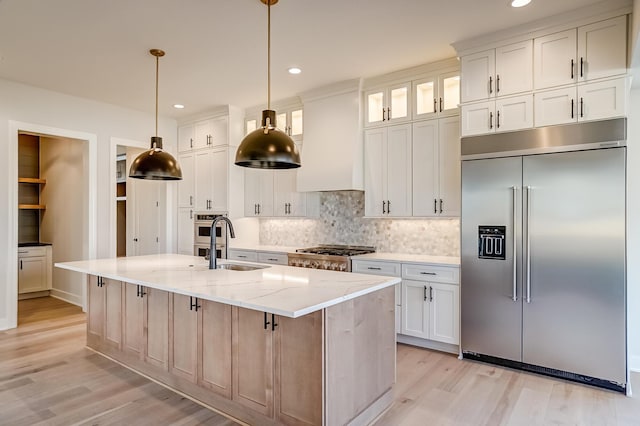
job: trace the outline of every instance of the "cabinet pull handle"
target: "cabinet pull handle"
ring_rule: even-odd
[[[273,261],[278,261],[278,259],[274,258],[269,258],[266,260]]]
[[[384,214],[386,213],[385,209],[386,203],[387,202],[383,201],[383,208],[382,213]]]
[[[499,110],[497,111],[496,126],[498,128],[500,128],[500,112]]]
[[[257,215],[257,204],[254,204],[254,214]]]
[[[190,210],[190,219],[193,219],[193,210]]]
[[[190,310],[194,310],[197,312],[200,307],[201,309],[201,305],[198,304],[198,298],[196,297],[190,296]]]
[[[422,275],[426,275],[435,276],[438,274],[434,272],[427,272],[421,271],[420,274]]]
[[[573,120],[574,116],[574,99],[571,99],[571,117]]]
[[[271,314],[271,328],[273,332],[278,325],[275,321],[275,315],[273,314]]]
[[[387,214],[390,214],[390,207],[391,203],[390,200],[387,200]]]
[[[268,325],[271,324],[268,320],[267,318],[267,314],[268,313],[264,312],[264,329],[266,330],[268,329]]]
[[[439,111],[442,112],[443,110],[443,99],[441,96],[439,99]]]
[[[390,111],[390,107],[388,107],[387,110],[387,121],[390,121],[391,119]]]
[[[580,99],[580,116],[581,118],[584,117],[584,102],[582,96]]]
[[[437,199],[434,199],[434,214],[438,213],[437,212]]]
[[[193,138],[190,138],[190,148],[193,148]]]
[[[434,98],[434,102],[433,111],[435,113],[437,113],[437,99]]]
[[[575,60],[571,59],[571,80],[575,79],[574,78],[574,61]]]
[[[489,123],[489,128],[490,130],[493,129],[493,112],[490,112]]]
[[[367,267],[368,270],[375,270],[379,271],[382,269],[379,267]]]
[[[429,297],[431,303],[433,300],[433,289],[430,285],[429,290]]]
[[[443,201],[441,198],[439,201],[440,203],[440,207],[439,211],[442,215],[443,211]]]
[[[194,205],[193,204],[193,197],[194,196],[190,195],[190,206]]]
[[[383,106],[382,111],[382,121],[386,121],[385,118],[385,109]]]
[[[498,74],[496,77],[496,93],[499,93],[500,89],[500,77]]]
[[[580,77],[583,77],[584,64],[584,60],[582,56],[580,59]]]
[[[423,292],[424,301],[427,301],[427,287],[425,284]]]
[[[141,287],[142,286],[138,285],[136,287],[137,294],[136,292],[136,297],[141,297]]]
[[[491,75],[489,78],[489,94],[492,94],[493,92],[493,79]]]
[[[23,268],[23,262],[24,261],[20,260],[20,270],[24,269]]]
[[[257,207],[257,211],[259,215],[260,213],[260,205],[258,202]]]

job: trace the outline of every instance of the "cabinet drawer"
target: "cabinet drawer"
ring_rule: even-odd
[[[398,277],[401,275],[401,268],[399,263],[391,262],[366,261],[360,260],[352,260],[352,272],[359,273],[377,275],[395,276]]]
[[[20,258],[31,257],[46,256],[46,247],[31,247],[27,248],[19,248],[18,251],[18,257]]]
[[[423,281],[430,281],[446,283],[459,284],[459,269],[454,267],[447,267],[411,264],[402,264],[402,277],[404,278]]]
[[[250,261],[257,262],[257,253],[254,251],[244,250],[232,249],[228,249],[228,260]]]
[[[282,253],[264,252],[257,252],[257,261],[261,263],[265,263],[283,265],[288,265],[288,258],[287,254]]]

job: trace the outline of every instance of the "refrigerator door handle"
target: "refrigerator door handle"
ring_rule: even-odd
[[[531,304],[531,267],[530,244],[530,228],[531,206],[531,193],[532,189],[531,186],[527,186],[527,203],[526,226],[526,302]]]
[[[517,212],[517,199],[518,187],[513,185],[512,189],[513,195],[513,208],[512,225],[513,261],[513,290],[512,299],[515,303],[518,300],[517,295],[517,236],[516,232]]]

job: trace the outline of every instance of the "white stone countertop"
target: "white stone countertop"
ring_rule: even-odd
[[[416,263],[443,266],[460,266],[460,258],[451,256],[442,256],[420,255],[412,254],[390,253],[371,253],[367,254],[354,256],[351,259],[356,260],[387,261],[406,263]]]
[[[400,283],[399,278],[273,265],[253,271],[208,270],[208,262],[201,257],[173,254],[154,255],[55,263],[56,267],[180,294],[294,318]],[[218,263],[237,263],[244,264],[245,262],[219,260]]]
[[[247,244],[233,245],[230,241],[229,249],[241,250],[260,251],[264,252],[281,253],[295,253],[297,249],[302,247],[273,246],[275,245],[264,245],[254,244],[256,245]]]

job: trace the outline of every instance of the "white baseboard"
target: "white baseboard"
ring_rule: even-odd
[[[0,318],[0,330],[5,330],[9,329],[7,318]]]
[[[82,307],[82,296],[70,293],[57,289],[50,289],[50,296],[64,301],[72,304],[78,306]]]

